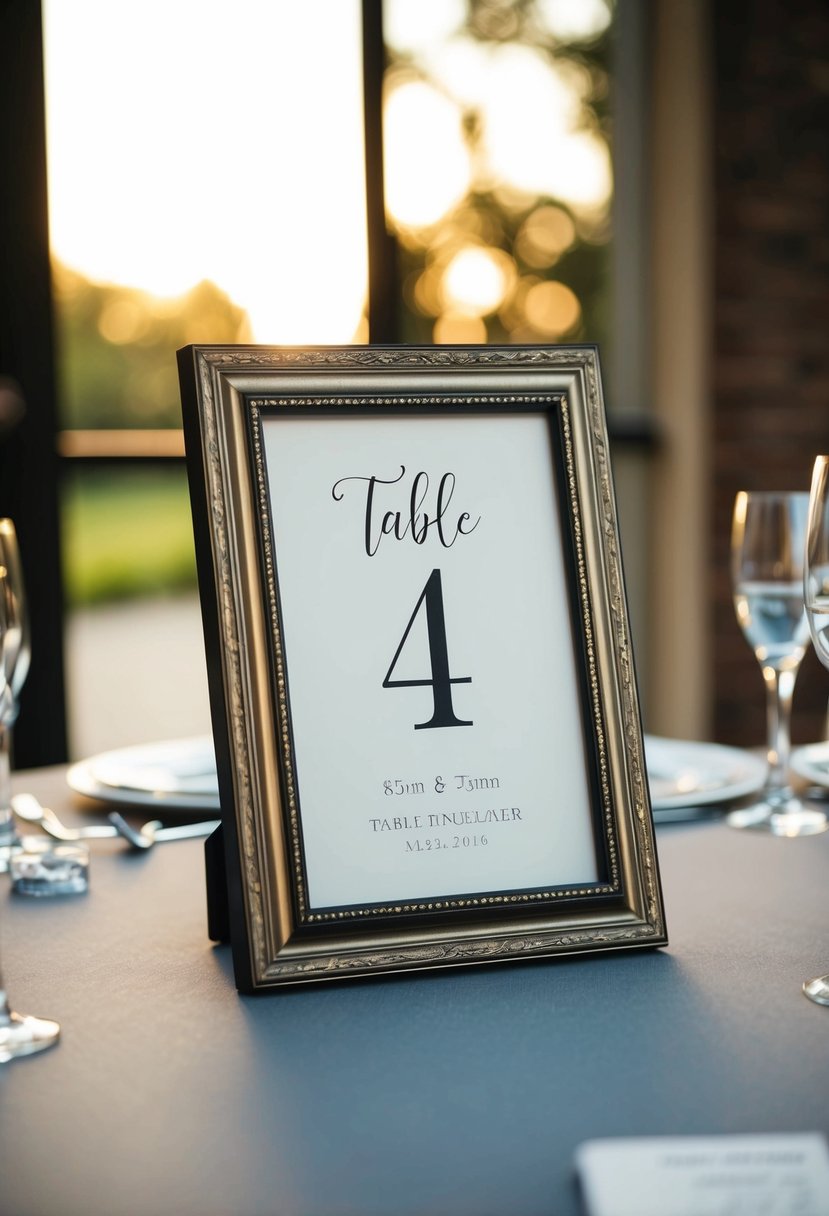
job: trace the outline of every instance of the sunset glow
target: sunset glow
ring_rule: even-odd
[[[325,0],[300,5],[268,0],[237,0],[232,9],[213,0],[196,5],[185,0],[146,0],[132,6],[107,0],[44,0],[51,244],[56,258],[94,280],[124,284],[162,296],[178,295],[208,278],[249,313],[255,340],[287,343],[349,341],[361,322],[367,285],[359,8],[355,0]]]
[[[50,226],[53,253],[60,262],[95,282],[127,285],[169,302],[208,279],[248,314],[253,341],[311,344],[365,339],[367,268],[359,0],[237,0],[231,11],[223,0],[146,0],[131,6],[106,0],[44,0]],[[527,280],[518,291],[516,261],[475,233],[442,234],[440,251],[432,246],[441,224],[449,224],[471,193],[515,194],[526,217],[515,241],[516,255],[543,276],[586,230],[597,232],[606,221],[612,192],[611,162],[606,140],[584,117],[594,81],[577,59],[563,60],[525,43],[476,38],[464,31],[464,0],[385,0],[384,19],[388,46],[408,59],[388,73],[384,112],[386,204],[390,223],[404,244],[429,251],[429,264],[412,290],[420,311],[437,319],[435,335],[486,332],[481,319],[502,308],[544,336],[569,331],[581,316],[577,300],[562,283],[533,294]],[[536,0],[536,16],[554,38],[592,38],[611,21],[607,0]],[[140,341],[141,319],[122,301],[98,320],[101,334],[113,344]]]

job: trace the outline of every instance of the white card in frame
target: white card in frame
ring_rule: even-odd
[[[387,972],[666,944],[665,930],[622,574],[598,360],[594,347],[385,347],[291,348],[198,346],[179,352],[187,452],[223,821],[211,851],[212,936],[229,936],[240,990]]]

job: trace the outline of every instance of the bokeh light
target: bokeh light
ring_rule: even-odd
[[[456,253],[446,267],[442,282],[442,296],[447,312],[479,317],[496,311],[506,295],[510,282],[509,259],[499,251],[476,246],[467,246]]]
[[[607,0],[537,0],[540,17],[552,34],[564,41],[578,41],[595,39],[607,29],[611,20],[611,11]]]
[[[491,189],[503,183],[530,196],[550,196],[591,212],[608,208],[612,190],[612,174],[607,141],[585,122],[585,100],[594,86],[590,72],[580,63],[553,61],[538,48],[516,43],[485,44],[466,36],[456,36],[439,45],[429,43],[417,60],[435,85],[408,77],[397,88],[392,74],[385,111],[387,204],[392,219],[401,225],[425,226],[436,223],[470,188]],[[481,130],[474,158],[463,138],[462,120],[472,112],[479,115]]]
[[[442,309],[442,299],[441,288],[443,269],[435,264],[430,264],[420,272],[415,272],[409,277],[413,287],[412,295],[415,308],[422,314],[426,316],[438,316]]]
[[[573,220],[562,208],[547,204],[533,210],[520,227],[516,237],[516,252],[527,265],[537,268],[545,268],[553,265],[565,251],[571,247],[576,238],[576,230]]]
[[[581,304],[572,289],[562,282],[552,280],[540,282],[529,288],[524,301],[524,310],[528,324],[541,336],[552,339],[563,337],[576,327],[581,317]]]
[[[505,46],[493,57],[488,93],[482,104],[484,139],[488,169],[493,178],[504,179],[528,193],[551,196],[575,206],[608,205],[613,181],[606,142],[592,130],[579,128],[581,101],[566,74],[558,72],[538,51],[524,46]]]
[[[463,136],[462,114],[458,106],[424,81],[405,80],[390,86],[384,109],[384,149],[387,208],[399,226],[427,227],[437,222],[462,200],[470,186],[470,155]]]
[[[466,12],[465,0],[399,0],[384,0],[383,11],[384,37],[387,44],[399,52],[421,54],[430,47],[441,44],[462,25]]]

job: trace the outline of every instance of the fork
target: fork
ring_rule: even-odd
[[[198,837],[210,834],[219,824],[218,820],[203,821],[166,827],[157,819],[148,822],[138,829],[134,828],[117,811],[108,814],[109,824],[89,825],[76,829],[65,826],[52,809],[44,807],[32,793],[20,793],[13,796],[11,801],[14,812],[21,820],[38,824],[50,835],[59,840],[72,841],[94,838],[111,838],[121,836],[137,849],[147,849],[159,842]]]
[[[145,850],[160,842],[199,837],[208,835],[220,824],[218,820],[196,822],[164,827],[159,820],[149,821],[137,829],[133,827],[117,812],[112,812],[107,816],[114,829],[114,833],[122,836],[136,849]]]

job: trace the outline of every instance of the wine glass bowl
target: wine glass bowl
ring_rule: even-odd
[[[31,651],[29,620],[20,554],[14,524],[10,519],[0,517],[0,564],[5,572],[0,584],[3,600],[2,664],[8,687],[4,692],[0,717],[9,725],[13,725],[19,709],[19,696],[29,671]]]
[[[818,456],[815,462],[807,523],[806,552],[803,588],[806,619],[817,656],[823,665],[829,667],[829,456]]]
[[[816,458],[812,476],[807,523],[803,588],[805,613],[814,648],[821,663],[829,669],[829,457],[821,455]],[[829,974],[817,976],[803,984],[803,992],[809,999],[818,1004],[829,1006]]]
[[[805,492],[739,492],[734,507],[731,544],[731,572],[736,618],[760,665],[766,690],[768,774],[756,803],[729,813],[726,821],[734,828],[750,828],[785,837],[821,833],[829,828],[829,819],[822,808],[809,805],[796,796],[788,782],[791,708],[795,680],[810,637],[803,596],[804,556],[809,497]]]

